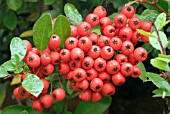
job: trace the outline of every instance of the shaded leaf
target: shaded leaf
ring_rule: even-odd
[[[64,11],[67,17],[73,21],[78,24],[82,22],[82,20],[83,20],[81,15],[80,15],[78,11],[75,7],[75,6],[69,3],[67,3],[64,7]],[[74,23],[73,22],[73,24],[74,24]]]
[[[26,37],[33,36],[33,30],[26,30],[28,31],[24,31],[20,36],[21,37]]]
[[[20,113],[18,114],[27,114],[29,113],[25,110]]]
[[[92,114],[103,114],[106,109],[110,106],[112,100],[111,97],[107,97],[103,96],[102,100],[98,101],[100,102],[95,102],[95,103],[91,101],[85,102],[87,101],[80,101],[80,103],[78,105],[74,114],[89,114],[89,112]]]
[[[35,96],[38,97],[38,96],[42,91],[44,87],[44,85],[42,81],[41,81],[39,77],[34,74],[28,74],[24,80],[23,79],[22,85],[25,89]]]
[[[45,5],[49,5],[54,3],[55,0],[44,0]]]
[[[4,83],[1,83],[0,86],[1,87],[0,94],[0,107],[1,107],[5,99],[6,95],[6,85],[8,84]]]
[[[148,43],[146,43],[141,46],[146,49],[149,54],[153,49],[152,45]]]
[[[6,2],[9,8],[13,10],[16,10],[21,7],[22,3],[23,0],[6,0]]]
[[[50,38],[52,34],[52,20],[50,14],[46,14],[44,15],[38,19],[34,25],[33,30],[33,40],[35,45],[39,50],[41,54],[43,50],[47,48]]]
[[[4,68],[0,67],[0,78],[2,78],[8,76],[9,74]]]
[[[25,19],[28,21],[32,22],[36,21],[39,17],[40,16],[40,12],[34,12],[36,13],[32,13]]]
[[[61,100],[63,101],[58,101],[54,102],[54,104],[53,105],[55,114],[61,114],[62,110],[63,111],[65,103],[65,100]]]
[[[71,32],[70,24],[68,20],[65,16],[61,15],[59,15],[56,20],[55,22],[53,31],[54,33],[55,34],[59,36],[61,41],[60,46],[62,48],[66,47],[65,46],[65,41],[69,36],[70,38]]]
[[[67,81],[66,86],[66,90],[69,95],[70,95],[74,92],[73,91],[70,86],[70,81]]]
[[[91,7],[98,6],[102,5],[103,0],[90,0]]]
[[[141,20],[143,21],[147,21],[152,22],[156,20],[157,16],[159,13],[157,10],[153,10],[147,9],[143,11],[141,15],[139,15],[139,17],[143,16]]]
[[[141,74],[139,78],[144,82],[148,81],[147,80],[146,71],[144,64],[141,62],[140,62],[136,65],[139,66],[141,70]]]
[[[164,13],[162,13],[157,16],[159,17],[157,17],[155,22],[154,23],[157,29],[160,30],[161,30],[164,25],[164,24],[166,21],[166,14]]]
[[[67,111],[62,114],[72,114],[72,112],[68,111]]]

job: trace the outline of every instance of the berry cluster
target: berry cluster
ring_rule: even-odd
[[[115,86],[119,86],[125,83],[126,77],[130,76],[136,78],[140,76],[141,72],[140,68],[136,64],[141,61],[144,61],[147,57],[148,53],[144,48],[140,47],[135,48],[135,46],[139,40],[147,43],[149,41],[147,36],[143,36],[135,30],[140,29],[150,32],[152,24],[146,21],[142,21],[137,17],[134,16],[135,11],[132,6],[123,6],[121,14],[116,15],[113,21],[108,17],[106,17],[106,13],[105,7],[99,6],[94,9],[93,13],[87,15],[85,21],[76,26],[71,25],[71,29],[72,33],[70,37],[66,39],[65,44],[66,49],[62,49],[59,53],[63,56],[60,56],[59,71],[62,75],[64,75],[66,79],[70,80],[70,85],[73,90],[79,92],[79,98],[86,101],[91,100],[94,102],[96,102],[102,99],[102,95],[109,96],[115,94]],[[100,35],[91,32],[92,28],[99,25],[102,35],[98,36]]]

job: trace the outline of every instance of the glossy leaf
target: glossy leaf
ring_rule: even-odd
[[[139,17],[143,16],[142,21],[147,21],[152,22],[156,20],[157,16],[159,13],[157,10],[153,10],[147,9],[143,11],[141,15],[139,15]]]
[[[6,2],[9,8],[13,10],[16,10],[21,7],[22,3],[23,0],[6,0]]]
[[[155,67],[160,69],[161,70],[167,71],[170,72],[170,68],[167,62],[163,61],[158,58],[153,58],[155,59],[151,59],[151,64]]]
[[[55,114],[61,114],[64,108],[64,105],[66,101],[64,100],[60,101],[53,102],[55,103],[53,105]]]
[[[11,54],[11,58],[15,58],[17,55],[19,57],[19,61],[20,61],[25,57],[26,53],[26,46],[24,42],[18,37],[14,37],[11,42],[10,46]]]
[[[162,97],[162,98],[166,97],[170,97],[170,93],[166,93],[164,89],[160,88],[153,91],[153,93],[156,94],[152,96],[154,97]]]
[[[0,18],[3,18],[3,23],[8,29],[12,30],[16,28],[18,21],[17,17],[15,13],[11,11],[8,12],[3,15],[5,16]]]
[[[1,114],[18,114],[24,111],[25,110],[30,114],[47,114],[43,112],[40,113],[34,110],[31,110],[33,109],[29,106],[13,105],[11,105],[7,107],[2,110]]]
[[[44,0],[45,5],[49,5],[54,3],[55,0]]]
[[[15,70],[15,66],[13,65],[12,60],[8,60],[10,61],[7,61],[0,66],[5,69],[7,71],[14,71]]]
[[[160,54],[158,56],[163,58],[167,58],[170,59],[170,55],[166,55]]]
[[[33,30],[26,30],[28,31],[24,31],[20,36],[21,37],[26,37],[33,36]]]
[[[80,103],[78,105],[74,114],[89,114],[89,112],[92,114],[103,114],[106,109],[110,106],[112,100],[111,97],[107,97],[103,96],[102,100],[98,102],[95,103],[91,101],[85,102],[87,101],[80,101]]]
[[[22,86],[33,95],[37,97],[42,91],[44,87],[43,82],[41,81],[39,77],[34,74],[28,74],[24,80],[23,79]]]
[[[156,38],[156,35],[152,34],[149,32],[144,31],[140,29],[137,29],[137,33],[138,32],[143,35],[151,37]]]
[[[163,89],[164,90],[169,94],[170,92],[170,86],[168,82],[163,78],[159,75],[154,73],[147,72],[146,74],[150,81],[152,81],[154,85],[158,87],[159,88]]]
[[[149,37],[150,44],[156,49],[162,51],[161,47],[158,41],[158,38],[153,37]],[[162,43],[163,47],[165,47],[167,45],[168,41],[166,36],[164,32],[160,31],[159,30],[160,39]],[[155,36],[157,36],[157,34],[155,30],[152,34]]]
[[[141,70],[141,74],[139,78],[144,82],[148,81],[147,80],[146,71],[144,64],[141,62],[140,62],[136,65],[139,66]]]
[[[50,38],[52,34],[52,20],[50,14],[46,14],[42,16],[36,21],[36,22],[33,28],[33,40],[35,45],[39,50],[41,54],[43,50],[47,48]]]
[[[9,74],[4,68],[0,67],[0,78],[2,78],[8,76]]]
[[[160,30],[161,30],[164,25],[164,24],[166,21],[166,14],[164,13],[162,13],[157,16],[159,17],[157,17],[155,22],[154,23],[157,29]]]
[[[147,43],[143,44],[142,47],[146,49],[148,53],[152,52],[153,48],[151,44]]]
[[[54,33],[55,34],[59,36],[61,41],[60,46],[62,48],[66,47],[64,46],[65,44],[65,41],[69,36],[70,38],[71,32],[70,24],[68,20],[65,16],[61,15],[59,15],[56,20],[55,22],[53,31]]]
[[[67,3],[64,7],[64,11],[67,17],[71,20],[78,24],[82,22],[82,20],[83,20],[81,15],[80,15],[78,11],[75,7],[75,6],[69,3]],[[73,24],[74,24],[74,23],[73,22]]]
[[[1,83],[0,86],[1,87],[0,94],[0,107],[1,107],[5,99],[6,95],[6,85],[8,84],[4,83]]]

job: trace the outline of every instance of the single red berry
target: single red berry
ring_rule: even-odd
[[[146,36],[143,35],[141,39],[144,43],[149,43],[149,38],[150,37]]]
[[[130,53],[132,54],[128,55],[128,63],[129,61],[132,65],[136,65],[137,61],[134,57],[134,53]]]
[[[111,59],[112,58],[114,54],[114,49],[113,51],[112,47],[108,46],[104,46],[101,50],[101,57],[107,60],[107,59]]]
[[[86,90],[86,91],[79,93],[79,98],[82,100],[87,101],[91,100],[91,98],[92,94],[90,90]]]
[[[138,78],[141,74],[141,70],[138,66],[134,65],[134,71],[132,75],[131,76],[131,77],[136,78]]]
[[[91,58],[95,59],[99,57],[100,55],[101,50],[99,46],[95,45],[94,44],[88,52],[88,54]]]
[[[78,47],[85,52],[89,52],[88,51],[91,47],[92,46],[92,42],[91,39],[90,39],[87,37],[81,37],[78,42]]]
[[[85,69],[91,69],[93,67],[94,63],[94,62],[93,58],[92,58],[88,56],[89,57],[85,57],[82,62],[82,67]]]
[[[115,60],[111,60],[107,62],[107,66],[106,69],[108,73],[112,74],[116,74],[118,71],[119,73],[120,67],[119,63]]]
[[[114,85],[119,86],[125,83],[126,81],[126,77],[124,76],[119,72],[115,74],[112,76],[112,81]]]
[[[119,50],[122,46],[122,41],[119,39],[121,38],[113,37],[110,41],[109,43],[110,45],[113,49],[114,50]]]
[[[42,54],[46,53],[44,54],[50,54],[51,53],[49,48],[48,47],[42,52]]]
[[[52,93],[53,97],[56,101],[60,101],[64,99],[66,95],[66,94],[65,90],[61,88],[59,88],[55,89]]]
[[[104,58],[98,57],[100,58],[95,59],[94,66],[95,70],[99,71],[100,72],[104,71],[106,67],[106,60],[102,59]]]
[[[117,27],[121,28],[126,26],[127,21],[127,17],[123,14],[117,14],[114,19],[114,23]]]
[[[70,50],[66,49],[63,49],[61,50],[59,56],[60,54],[60,59],[62,62],[66,62],[70,61]]]
[[[121,52],[121,53],[125,55],[129,55],[129,54],[133,53],[134,49],[134,46],[131,41],[125,41],[122,43]]]
[[[133,30],[139,29],[141,26],[141,22],[139,18],[137,17],[133,17],[129,19],[131,20],[128,21],[128,26]]]
[[[42,96],[40,100],[40,101],[43,106],[43,107],[48,108],[50,108],[53,104],[54,100],[52,96],[47,94],[43,96]]]
[[[21,79],[21,81],[23,81],[27,75],[28,74],[22,74]]]
[[[81,66],[81,62],[79,62],[71,60],[69,63],[69,66],[71,70],[73,70],[77,68],[80,68]]]
[[[148,56],[148,52],[146,51],[147,50],[141,47],[139,47],[134,50],[134,55],[135,61],[136,59],[139,63],[139,61],[143,61],[146,60],[147,56]]]
[[[28,53],[32,48],[32,44],[27,40],[23,40],[24,44],[25,42],[26,48],[26,53]]]
[[[40,57],[36,54],[30,51],[27,55],[26,58],[26,62],[29,67],[33,67],[34,68],[39,66],[40,64]]]
[[[41,79],[41,80],[43,83],[44,87],[41,93],[41,95],[45,95],[47,92],[49,87],[49,83],[48,80],[44,79]]]
[[[111,76],[108,72],[104,71],[103,72],[99,72],[98,77],[99,78],[104,82],[109,82],[111,80]]]
[[[56,35],[53,34],[50,39],[48,47],[50,48],[48,49],[54,50],[58,48],[60,44],[60,37]]]
[[[72,80],[72,75],[73,71],[69,71],[68,75],[67,73],[66,79],[71,80]]]
[[[141,24],[141,29],[145,31],[150,32],[151,31],[152,23],[151,22],[143,21]]]
[[[114,95],[116,91],[115,87],[112,83],[108,82],[107,82],[103,84],[103,87],[101,91],[103,95],[107,96]]]
[[[50,64],[48,64],[42,67],[42,73],[47,76],[52,74],[54,71],[54,65]]]
[[[86,77],[86,75],[87,75],[85,70],[81,68],[76,68],[73,72],[73,79],[74,81],[79,82],[83,81]]]
[[[126,15],[127,19],[128,18],[134,17],[133,16],[135,12],[135,10],[133,6],[127,5],[123,7],[121,13],[122,11],[122,14]]]
[[[85,22],[81,22],[77,27],[77,30],[79,34],[81,37],[90,35],[91,31],[91,27],[89,23]]]
[[[98,43],[99,35],[95,33],[91,33],[88,37],[89,37],[90,40],[91,38],[92,44],[97,44]]]
[[[116,54],[115,59],[120,65],[121,65],[126,62],[128,62],[128,60],[127,56],[126,56],[123,54]]]
[[[119,32],[119,37],[120,37],[122,41],[130,40],[133,34],[133,32],[131,28],[127,26],[126,26],[122,28],[121,28]]]
[[[92,79],[97,78],[98,74],[98,73],[94,68],[90,68],[92,69],[86,70],[87,77],[85,78],[89,81],[94,80]]]
[[[90,83],[90,88],[94,91],[100,91],[103,87],[103,81],[99,78],[94,78]]]
[[[51,62],[54,66],[55,65],[59,64],[60,60],[60,54],[57,52],[51,52],[50,57],[51,55]]]
[[[74,91],[78,91],[78,87],[77,82],[73,81],[71,81],[70,84],[70,88]]]
[[[91,13],[87,15],[86,18],[86,22],[87,22],[92,26],[90,27],[94,27],[98,25],[99,23],[99,19],[98,15],[94,14],[95,13]]]
[[[43,105],[41,104],[40,100],[36,100],[32,102],[32,109],[36,110],[38,112],[42,112],[44,109]]]
[[[70,68],[67,62],[61,62],[58,67],[58,72],[59,72],[64,75],[65,74],[67,74],[70,70]]]
[[[21,100],[26,99],[18,92],[19,88],[20,87],[18,87],[14,89],[13,92],[14,97],[18,100]]]
[[[94,102],[97,102],[101,100],[102,98],[102,94],[99,92],[92,92],[92,96],[91,100]]]
[[[86,79],[80,82],[77,82],[78,90],[79,91],[81,92],[87,90],[89,86],[89,83]]]
[[[51,63],[51,58],[49,54],[44,53],[44,54],[41,55],[40,60],[42,65],[46,65],[50,63]]]
[[[108,25],[111,25],[112,23],[111,19],[108,17],[104,17],[100,19],[100,26],[104,27]]]
[[[78,41],[79,40],[74,37],[70,37],[66,39],[65,44],[65,45],[67,49],[72,50],[72,49],[77,47]]]
[[[100,36],[100,38],[98,40],[98,44],[101,48],[105,46],[109,46],[110,40],[111,39],[106,36]]]
[[[83,60],[84,58],[84,52],[79,48],[75,48],[71,50],[71,60],[77,61],[78,62]]]
[[[108,25],[106,26],[105,26],[103,31],[103,35],[110,37],[113,37],[115,34],[115,29],[112,25]]]
[[[132,64],[127,62],[125,64],[124,62],[121,66],[120,72],[125,76],[129,76],[133,74],[134,70],[134,68]]]
[[[105,18],[107,13],[106,10],[103,6],[98,6],[94,9],[93,13],[97,15],[98,15],[99,19],[103,18],[104,16]]]
[[[26,89],[21,86],[19,86],[18,93],[19,94],[23,97],[21,98],[25,98],[23,99],[28,98],[29,98],[31,94],[31,93],[26,90]]]
[[[141,34],[136,31],[134,32],[133,33],[133,34],[131,38],[131,42],[136,43],[140,40],[141,40],[142,36]]]
[[[40,52],[39,52],[38,48],[34,47],[33,48],[32,47],[30,51],[35,53],[36,54],[40,56]]]
[[[71,37],[77,37],[78,34],[77,27],[73,25],[70,25],[71,31]]]

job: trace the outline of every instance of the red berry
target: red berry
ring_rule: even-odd
[[[26,53],[28,53],[32,48],[32,44],[27,40],[23,40],[24,44],[25,42],[26,48]]]
[[[103,85],[103,81],[99,78],[94,78],[90,83],[90,88],[94,91],[100,91],[102,89]]]
[[[66,39],[65,44],[65,45],[67,49],[72,50],[72,49],[77,47],[78,41],[75,37],[70,37]]]
[[[26,57],[26,62],[29,67],[33,67],[34,68],[39,66],[40,64],[40,57],[36,54],[32,52],[29,52],[27,56]]]
[[[127,62],[128,63],[123,63],[121,66],[121,70],[120,68],[121,73],[125,76],[129,76],[133,74],[134,70],[134,68],[132,64]]]
[[[137,43],[140,39],[141,41],[142,35],[136,31],[134,32],[133,33],[131,40],[133,43]]]
[[[86,77],[86,71],[84,69],[80,68],[76,68],[73,72],[73,80],[77,82],[79,82],[83,81]]]
[[[103,87],[101,91],[103,95],[108,96],[115,94],[116,90],[114,85],[112,83],[108,82],[107,82],[103,84]]]
[[[57,52],[51,52],[50,57],[51,55],[51,62],[54,66],[55,65],[59,64],[60,60],[60,54]]]
[[[129,55],[129,54],[133,53],[134,49],[134,45],[129,41],[125,41],[122,43],[121,52],[121,53],[125,55]]]
[[[104,27],[108,25],[111,25],[112,23],[111,19],[108,17],[104,17],[100,19],[100,23],[101,27]]]
[[[88,52],[88,54],[91,58],[95,59],[100,56],[100,52],[101,50],[99,46],[95,45],[94,44]]]
[[[141,29],[145,31],[150,32],[151,31],[152,23],[151,22],[143,21],[141,24]]]
[[[92,44],[94,44],[92,43],[97,44],[98,43],[99,35],[95,33],[91,33],[88,37],[89,37],[90,40],[91,38]]]
[[[32,102],[32,109],[36,110],[37,112],[41,112],[45,109],[44,108],[39,100],[36,100]]]
[[[91,26],[92,27],[97,26],[99,23],[99,19],[98,15],[91,13],[87,15],[86,18],[86,22],[88,22]]]
[[[21,100],[26,99],[18,92],[19,88],[20,87],[18,87],[14,89],[13,92],[14,97],[18,100]]]
[[[94,63],[94,62],[93,58],[92,58],[88,56],[89,57],[85,57],[82,62],[82,67],[85,69],[91,69],[93,67]]]
[[[108,72],[104,71],[102,73],[101,71],[98,75],[98,79],[99,78],[104,82],[109,82],[111,80],[111,76]]]
[[[142,36],[142,38],[141,38],[144,43],[149,43],[149,37],[147,36]]]
[[[123,7],[121,12],[123,13],[121,14],[127,15],[125,16],[129,18],[133,17],[133,16],[135,12],[135,10],[133,6],[130,6],[128,5]]]
[[[114,85],[119,86],[125,83],[126,81],[126,77],[124,76],[119,72],[115,74],[112,76],[112,81]]]
[[[42,95],[46,94],[48,90],[49,86],[49,82],[45,79],[41,79],[41,80],[43,83],[44,87],[41,94]]]
[[[78,42],[78,47],[85,52],[89,52],[88,51],[91,47],[92,46],[92,42],[91,39],[90,39],[87,37],[81,37]]]
[[[114,50],[119,50],[122,46],[122,41],[119,39],[121,38],[113,37],[110,41],[109,43],[110,45],[113,49]]]
[[[42,97],[40,101],[42,105],[46,108],[48,108],[52,106],[54,101],[53,97],[50,95],[47,94],[43,96]]]
[[[91,100],[91,98],[92,94],[90,90],[86,90],[86,91],[79,93],[79,98],[82,100],[87,101]]]
[[[77,37],[78,33],[77,31],[77,27],[73,25],[70,25],[71,31],[71,37]]]
[[[79,48],[75,48],[71,50],[71,60],[77,61],[78,62],[83,60],[84,58],[84,52]]]
[[[119,73],[120,67],[119,63],[115,60],[111,60],[107,62],[107,66],[106,69],[108,73],[112,74],[116,74],[118,71]]]
[[[42,65],[46,65],[50,63],[51,63],[51,58],[49,54],[44,53],[44,54],[41,55],[40,60]]]
[[[85,78],[89,81],[94,80],[92,79],[97,78],[98,74],[98,72],[93,68],[90,69],[86,71],[87,77]]]
[[[47,64],[49,65],[43,66],[42,71],[42,73],[47,76],[52,74],[54,71],[54,66],[51,64]]]
[[[129,27],[133,30],[139,29],[141,26],[141,22],[139,18],[137,17],[134,17],[130,18],[130,20],[128,22]]]
[[[103,35],[110,37],[113,37],[115,34],[115,29],[112,25],[108,25],[106,26],[105,26],[103,31]]]
[[[147,56],[148,56],[148,52],[143,48],[141,47],[139,47],[135,49],[134,52],[134,56],[135,60],[139,61],[143,61],[146,60]]]
[[[71,70],[73,70],[77,68],[80,68],[81,66],[81,62],[77,62],[72,60],[69,62],[69,66]]]
[[[89,83],[86,79],[80,82],[77,82],[78,90],[79,91],[81,92],[87,90],[89,86]]]
[[[93,13],[97,15],[98,15],[99,18],[102,19],[100,18],[106,17],[107,11],[106,13],[106,9],[102,6],[98,6],[94,9]]]
[[[54,50],[58,48],[60,44],[60,40],[59,36],[55,35],[52,35],[50,39],[48,47],[50,48],[48,49]]]
[[[35,47],[31,48],[30,52],[31,51],[40,56],[40,52],[39,52],[38,48]]]
[[[114,54],[114,49],[113,51],[112,47],[108,46],[104,46],[101,50],[101,57],[107,60],[107,59],[111,59],[112,58]]]
[[[77,27],[77,30],[79,34],[81,37],[90,35],[91,31],[91,27],[89,23],[85,22],[81,22]]]
[[[135,65],[134,66],[134,71],[132,75],[130,75],[132,76],[130,77],[137,78],[141,75],[141,71],[139,67]]]
[[[127,17],[123,14],[117,14],[114,19],[114,23],[117,27],[121,27],[121,28],[126,26],[127,21]]]
[[[101,48],[105,46],[109,46],[110,40],[111,39],[106,36],[100,36],[100,38],[98,40],[98,44]]]
[[[60,60],[64,62],[66,62],[70,61],[70,50],[66,49],[63,49],[61,50],[59,56],[60,54]]]
[[[126,26],[122,28],[121,28],[119,32],[119,35],[122,41],[130,40],[133,34],[133,32],[131,28],[127,26]]]
[[[136,65],[137,61],[134,57],[134,53],[130,53],[132,54],[128,55],[128,63],[129,61],[132,65]]]
[[[104,59],[100,57],[96,59],[94,63],[94,66],[95,70],[99,71],[100,72],[104,71],[106,67],[106,60],[104,60]]]
[[[92,92],[92,96],[91,100],[94,102],[97,102],[101,100],[102,98],[102,94],[99,92]]]
[[[53,97],[56,101],[60,101],[64,99],[66,95],[65,90],[62,89],[62,88],[59,88],[55,89],[52,93]]]
[[[69,66],[67,62],[62,62],[59,64],[58,71],[59,72],[64,75],[65,74],[67,74],[70,70]]]
[[[115,59],[120,65],[121,65],[126,62],[128,62],[128,60],[127,56],[126,56],[123,54],[116,54]]]

